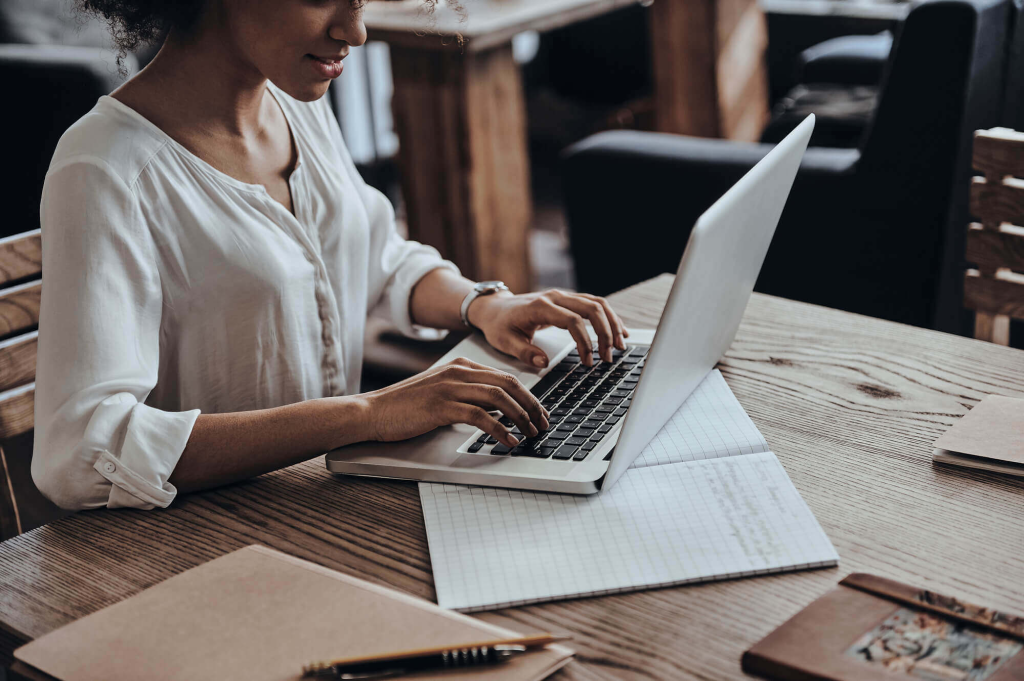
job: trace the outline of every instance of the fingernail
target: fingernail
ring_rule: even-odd
[[[547,364],[547,362],[543,356],[539,355],[535,355],[533,359],[533,363],[536,367],[541,368],[545,367]]]
[[[519,440],[514,436],[510,434],[508,436],[508,444],[513,447],[519,444]]]

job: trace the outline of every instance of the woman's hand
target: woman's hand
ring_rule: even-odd
[[[605,361],[612,361],[612,348],[625,349],[624,338],[629,336],[621,320],[604,298],[587,294],[550,290],[545,292],[519,295],[495,294],[479,297],[471,303],[467,313],[470,322],[482,331],[488,342],[497,349],[536,367],[546,367],[551,359],[541,349],[532,343],[533,333],[548,326],[554,326],[568,330],[576,342],[582,361],[587,367],[592,364],[592,342],[584,321],[590,321],[597,335],[599,354]]]
[[[513,447],[520,441],[489,412],[497,409],[510,419],[525,436],[532,437],[548,427],[548,413],[518,379],[512,375],[459,357],[449,364],[434,368],[389,387],[359,396],[367,402],[371,438],[381,441],[394,441],[406,439],[428,432],[438,427],[458,423],[472,425],[493,436],[501,443]]]

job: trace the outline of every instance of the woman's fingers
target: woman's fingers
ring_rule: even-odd
[[[567,294],[560,292],[552,292],[552,298],[555,303],[574,312],[590,321],[597,335],[600,355],[607,362],[612,362],[612,349],[615,344],[615,334],[611,323],[604,308],[597,302],[572,294]]]
[[[605,298],[588,294],[578,294],[587,299],[595,302],[601,305],[605,311],[606,315],[613,326],[613,330],[616,335],[616,346],[621,350],[625,350],[625,344],[624,339],[629,336],[628,331],[625,327],[624,323]]]
[[[469,424],[494,437],[500,442],[508,446],[513,447],[519,444],[519,440],[514,436],[482,407],[456,402],[451,405],[450,421]]]
[[[592,355],[593,347],[588,330],[581,315],[556,304],[547,298],[541,297],[531,303],[531,322],[537,326],[551,325],[568,330],[576,343],[582,361],[585,366],[593,366],[593,360]]]
[[[521,407],[527,412],[530,421],[542,430],[548,427],[548,413],[535,396],[514,376],[508,373],[487,368],[481,365],[472,378],[480,383],[498,387],[506,393]]]
[[[536,398],[516,377],[506,372],[496,370],[464,358],[460,358],[448,365],[436,375],[451,386],[449,397],[490,409],[499,409],[518,425],[522,433],[532,437],[537,429],[542,430],[548,428],[547,411]],[[470,388],[465,390],[463,386]]]
[[[449,398],[459,402],[479,407],[489,411],[499,410],[516,424],[522,434],[528,437],[535,437],[539,432],[538,427],[532,423],[528,412],[502,389],[496,386],[484,384],[468,384],[458,383],[450,386]]]

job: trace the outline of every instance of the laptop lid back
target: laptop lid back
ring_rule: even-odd
[[[756,281],[815,124],[811,114],[699,218],[691,233],[665,308],[602,485],[605,490],[615,483],[730,347]]]

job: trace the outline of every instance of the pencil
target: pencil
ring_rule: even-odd
[[[343,658],[328,661],[311,663],[303,667],[303,676],[310,676],[335,667],[342,667],[379,662],[400,662],[407,659],[431,655],[439,655],[447,651],[474,648],[492,647],[500,645],[516,645],[528,648],[540,647],[556,642],[571,639],[571,635],[557,635],[548,633],[514,638],[491,640],[410,650],[381,654]]]

